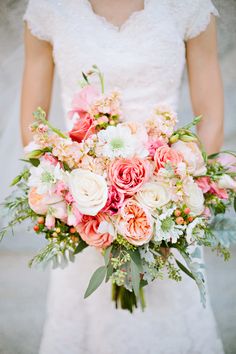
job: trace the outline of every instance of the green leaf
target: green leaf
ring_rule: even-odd
[[[143,271],[142,262],[139,250],[138,249],[137,247],[135,250],[129,250],[128,252],[130,256],[132,261],[135,263],[138,268],[140,273]]]
[[[74,254],[77,254],[81,252],[87,247],[88,247],[88,244],[84,241],[81,239],[79,242],[79,243],[74,252]]]
[[[15,185],[19,182],[20,182],[21,178],[22,180],[22,175],[19,175],[15,177],[11,183],[10,186],[14,186]]]
[[[113,267],[111,263],[109,263],[107,267],[107,272],[105,282],[107,283],[109,280],[113,272]]]
[[[133,289],[136,296],[137,297],[139,296],[140,282],[140,273],[139,269],[134,261],[131,260],[131,280]]]
[[[236,213],[236,197],[234,197],[234,209]]]
[[[108,266],[108,264],[110,260],[111,250],[112,250],[112,246],[111,246],[107,248],[106,248],[104,252],[104,256],[105,266]]]
[[[179,261],[176,259],[175,260],[180,269],[190,277],[194,280],[195,280],[195,278],[191,272]]]
[[[85,293],[84,298],[86,298],[89,296],[100,286],[104,279],[106,274],[107,268],[106,266],[101,266],[94,272],[90,280],[89,284]]]

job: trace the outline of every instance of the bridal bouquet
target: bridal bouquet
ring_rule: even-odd
[[[121,101],[119,93],[115,91],[105,94],[103,76],[95,65],[90,72],[83,75],[83,87],[74,97],[69,115],[74,125],[71,131],[64,133],[54,127],[47,121],[45,112],[39,107],[34,114],[35,120],[31,127],[33,142],[27,147],[25,159],[26,166],[13,182],[17,189],[4,203],[11,217],[9,223],[1,232],[2,237],[10,226],[10,228],[26,219],[31,219],[34,224],[33,229],[38,234],[43,234],[47,241],[46,246],[31,260],[30,265],[50,262],[54,266],[64,266],[86,247],[95,247],[104,258],[104,264],[97,269],[92,276],[85,293],[86,297],[93,293],[104,280],[112,282],[112,296],[117,306],[132,311],[140,303],[144,309],[145,303],[143,288],[155,279],[160,279],[166,276],[179,282],[183,271],[195,281],[200,290],[202,302],[205,302],[203,267],[199,245],[210,247],[223,255],[226,260],[229,256],[228,246],[235,236],[230,233],[226,218],[214,217],[218,214],[224,214],[236,200],[236,154],[227,151],[209,156],[205,153],[197,136],[190,129],[200,121],[200,117],[196,117],[192,123],[181,128],[176,128],[177,116],[168,106],[160,105],[148,114],[142,125],[131,121],[122,115]],[[90,76],[97,73],[101,81],[102,93],[90,83]]]

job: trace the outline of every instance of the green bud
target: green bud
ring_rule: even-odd
[[[179,134],[175,134],[171,136],[170,139],[170,143],[172,144],[176,143],[179,139]]]
[[[180,136],[180,140],[184,142],[196,142],[198,141],[197,138],[191,135],[187,135],[185,134]]]
[[[39,158],[42,154],[43,153],[42,150],[37,149],[39,150],[34,150],[26,154],[26,157],[29,159],[35,158]]]

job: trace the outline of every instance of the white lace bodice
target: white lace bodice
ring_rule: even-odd
[[[119,28],[111,24],[104,18],[95,14],[89,0],[30,0],[27,10],[24,17],[34,35],[51,42],[53,46],[54,59],[58,69],[61,81],[63,104],[65,111],[69,110],[73,94],[78,90],[81,77],[81,71],[88,71],[93,64],[97,64],[105,76],[105,86],[107,90],[115,87],[122,92],[123,108],[126,118],[130,120],[142,121],[157,103],[168,103],[175,111],[177,108],[179,87],[185,62],[185,41],[197,35],[206,28],[209,22],[211,13],[217,15],[217,11],[210,0],[145,0],[143,10],[136,12]]]

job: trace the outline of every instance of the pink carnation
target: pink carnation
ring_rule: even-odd
[[[100,233],[98,230],[99,226],[102,221],[106,221],[109,222],[108,218],[105,214],[100,212],[95,216],[83,215],[81,222],[77,225],[77,230],[81,237],[88,245],[93,246],[97,248],[103,248],[107,247],[112,243],[113,239],[112,235],[108,232],[104,233]]]
[[[43,157],[46,161],[50,162],[52,165],[56,166],[58,163],[58,159],[53,156],[52,154],[48,153],[46,153]]]
[[[82,112],[90,112],[91,107],[95,101],[99,96],[99,94],[97,90],[94,86],[88,85],[87,85],[76,94],[75,95],[72,102],[72,109],[70,113],[71,117],[74,113],[78,113],[80,117]]]
[[[208,192],[215,195],[221,199],[228,199],[228,195],[226,189],[222,188],[219,188],[217,184],[210,179],[211,178],[206,176],[204,177],[200,177],[196,179],[196,182],[203,192],[204,193],[208,193]]]
[[[110,164],[108,173],[110,181],[115,188],[120,192],[128,195],[132,195],[136,193],[147,180],[148,180],[150,172],[150,165],[148,161],[142,159],[136,158],[131,159],[117,159],[112,163]]]
[[[219,188],[215,182],[211,182],[210,194],[211,193],[216,195],[221,199],[228,199],[228,194],[226,190],[227,189]]]
[[[156,151],[154,156],[154,160],[156,164],[156,168],[157,172],[160,168],[164,168],[166,164],[170,163],[173,167],[176,167],[178,163],[182,162],[183,161],[183,157],[181,153],[170,148],[169,146],[165,145],[164,146],[160,146]]]
[[[202,190],[204,194],[205,193],[209,192],[209,191],[211,188],[211,181],[209,177],[200,177],[196,179],[196,182],[201,190]]]
[[[149,140],[147,144],[147,148],[149,152],[150,157],[153,159],[154,159],[154,156],[157,149],[158,148],[164,145],[167,145],[160,139],[156,139],[158,140]]]
[[[113,186],[110,186],[108,193],[108,198],[107,202],[105,206],[102,210],[103,212],[107,212],[111,215],[117,214],[121,207],[122,207],[125,197],[124,199],[124,194],[120,192],[112,185]]]

